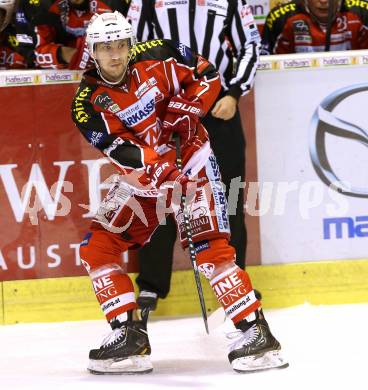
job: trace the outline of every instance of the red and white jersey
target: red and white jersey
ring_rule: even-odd
[[[288,3],[279,5],[271,10],[267,17],[262,36],[262,43],[261,54],[282,54],[325,51],[326,39],[326,27],[318,23],[305,9],[303,2],[296,0]],[[368,6],[368,2],[364,0],[359,2],[349,1],[345,1],[336,16],[331,29],[330,44],[330,50],[335,51],[364,49],[368,48],[368,30],[367,26]]]
[[[289,18],[284,28],[275,45],[274,52],[280,54],[310,52],[319,52],[325,50],[326,34],[325,28],[313,21],[309,15],[305,14],[299,14]],[[350,12],[338,13],[331,30],[331,38],[330,51],[336,51],[364,49],[368,48],[368,29],[362,23],[358,16]]]
[[[119,169],[123,175],[138,173],[140,185],[153,190],[157,190],[153,184],[151,173],[157,164],[161,164],[162,170],[155,173],[165,175],[165,168],[169,169],[167,162],[171,164],[175,163],[175,142],[164,143],[161,136],[161,127],[170,98],[179,94],[190,100],[199,102],[205,115],[216,99],[221,87],[220,78],[213,65],[184,45],[168,40],[157,39],[137,44],[132,50],[132,58],[129,64],[127,82],[118,87],[105,83],[98,75],[96,69],[86,72],[73,101],[72,108],[73,121],[88,141],[110,159]],[[200,123],[190,145],[183,147],[182,153],[183,163],[193,176],[203,167],[211,151],[208,140],[207,131]],[[155,196],[155,191],[151,195],[143,191],[141,195]]]
[[[19,49],[19,43],[16,37],[16,33],[14,28],[12,25],[8,25],[0,34],[0,69],[24,69],[28,67],[27,60],[22,54]]]

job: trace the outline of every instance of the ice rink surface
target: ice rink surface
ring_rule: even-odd
[[[231,330],[231,324],[227,322],[216,329],[208,337],[205,333],[201,317],[150,321],[148,328],[151,342],[154,370],[151,374],[128,376],[95,376],[88,373],[86,369],[89,348],[100,346],[101,339],[110,331],[105,321],[95,321],[12,325],[0,326],[0,389],[5,390],[27,389],[50,390],[62,389],[89,390],[108,390],[113,389],[132,390],[171,389],[276,390],[322,389],[327,390],[345,389],[368,390],[368,304],[329,306],[311,306],[307,304],[291,308],[264,311],[273,332],[282,344],[284,357],[290,362],[290,368],[250,374],[240,374],[233,372],[227,360],[227,341],[225,332]]]

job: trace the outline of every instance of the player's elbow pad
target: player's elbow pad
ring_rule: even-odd
[[[136,169],[144,167],[143,160],[143,150],[138,146],[134,144],[129,141],[125,141],[118,137],[110,146],[104,149],[104,153],[114,160],[120,165],[127,167]]]

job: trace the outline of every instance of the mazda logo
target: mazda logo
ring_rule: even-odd
[[[311,123],[311,135],[309,148],[313,166],[320,179],[328,186],[340,193],[350,196],[364,198],[368,198],[368,183],[367,188],[363,188],[351,186],[339,178],[335,172],[329,161],[326,150],[326,135],[329,134],[349,140],[357,141],[368,148],[368,131],[354,124],[339,118],[334,113],[334,109],[344,100],[352,95],[368,91],[368,83],[363,83],[342,88],[328,95],[320,104],[313,115]],[[362,103],[361,107],[363,111],[368,109],[368,105]]]

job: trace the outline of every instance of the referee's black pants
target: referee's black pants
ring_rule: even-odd
[[[166,225],[160,225],[153,235],[150,242],[138,251],[139,274],[136,280],[140,290],[146,290],[156,292],[160,298],[164,298],[169,294],[173,259],[173,250],[176,238],[176,227],[172,216],[167,218]],[[220,168],[222,180],[226,187],[227,197],[229,193],[230,183],[233,178],[241,177],[241,182],[245,182],[245,141],[238,109],[235,116],[227,121],[215,118],[209,113],[202,121],[209,134],[211,145]],[[235,215],[229,215],[231,234],[230,242],[236,250],[236,262],[239,267],[245,269],[245,256],[247,239],[243,208],[244,198],[244,191],[241,187],[238,194],[238,200]]]

